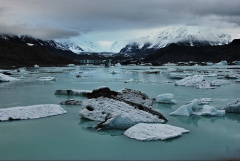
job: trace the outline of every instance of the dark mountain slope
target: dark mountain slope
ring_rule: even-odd
[[[204,46],[198,47],[184,46],[176,44],[171,44],[164,48],[158,50],[154,53],[146,57],[144,61],[147,62],[154,62],[162,64],[162,63],[173,62],[186,62],[190,61],[201,62],[207,61],[218,62],[222,60],[225,60],[229,62],[240,59],[240,45],[239,40],[234,40],[233,42],[228,45],[216,46]]]
[[[5,40],[0,38],[0,65],[1,67],[8,66],[15,66],[19,67],[24,66],[32,66],[35,64],[37,64],[41,66],[58,66],[66,64],[73,63],[73,61],[69,59],[59,56],[53,55],[48,51],[41,47],[35,46],[28,46],[27,44],[18,42],[16,38],[14,41]]]

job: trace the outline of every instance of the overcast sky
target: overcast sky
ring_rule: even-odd
[[[240,33],[240,0],[0,0],[0,33],[7,33],[21,35],[25,34],[44,39],[58,39],[84,35],[84,36],[97,41],[114,41],[133,37],[137,37],[166,26],[177,26],[181,25],[186,26],[202,26],[224,31],[228,34],[236,35]]]

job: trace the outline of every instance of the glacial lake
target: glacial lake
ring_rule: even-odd
[[[188,102],[196,98],[211,98],[214,100],[209,104],[219,109],[227,105],[228,102],[240,97],[240,84],[234,82],[237,80],[228,80],[232,83],[228,85],[222,85],[213,89],[199,89],[191,87],[177,86],[174,85],[175,79],[169,79],[169,73],[211,74],[216,73],[220,79],[224,75],[234,72],[240,73],[240,66],[218,66],[220,67],[208,66],[203,67],[195,66],[190,67],[182,66],[173,67],[165,66],[154,67],[146,66],[131,66],[111,67],[107,68],[100,66],[81,66],[75,67],[27,68],[26,72],[14,73],[13,77],[18,77],[22,76],[26,79],[4,83],[0,83],[0,108],[44,104],[56,104],[69,99],[82,100],[86,97],[59,95],[54,95],[55,90],[62,89],[75,89],[92,90],[102,86],[106,86],[113,90],[120,90],[124,88],[138,89],[145,93],[150,97],[153,98],[160,94],[169,93],[174,94],[177,104],[173,105],[154,103],[153,107],[158,109],[169,120],[167,124],[184,128],[191,131],[176,138],[164,141],[138,141],[127,137],[123,135],[124,130],[110,130],[96,131],[90,128],[97,123],[80,118],[78,113],[82,106],[72,106],[60,105],[68,112],[65,114],[51,117],[32,120],[10,121],[0,122],[0,159],[5,160],[114,160],[180,160],[184,159],[205,160],[213,160],[240,159],[240,114],[236,114],[226,113],[224,117],[204,116],[192,116],[188,117],[180,116],[170,116],[169,114]],[[56,81],[37,81],[38,77],[51,76],[56,77]],[[206,77],[205,80],[216,80],[216,77]],[[145,72],[157,71],[158,74],[150,74]],[[78,73],[83,77],[75,77]],[[114,71],[115,74],[110,74]]]

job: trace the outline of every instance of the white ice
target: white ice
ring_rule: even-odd
[[[51,116],[58,115],[66,113],[66,112],[60,105],[52,104],[41,104],[41,105],[23,106],[14,107],[2,109],[0,109],[0,121],[15,120],[34,119]]]
[[[199,100],[198,99],[194,99],[191,103],[184,105],[180,107],[175,111],[169,114],[172,115],[188,116],[193,115],[202,115],[217,116],[221,116],[225,115],[225,111],[223,110],[217,110],[215,107],[207,105],[201,106],[199,105],[201,104]]]
[[[164,140],[176,137],[181,135],[184,133],[188,132],[190,131],[183,128],[178,127],[165,124],[152,124],[140,123],[136,125],[135,125],[124,132],[124,136],[125,135],[130,138],[136,139],[142,141],[160,140]]]
[[[240,98],[238,98],[228,103],[227,106],[226,105],[223,109],[227,112],[232,113],[240,113]]]
[[[159,95],[155,98],[156,102],[167,104],[176,104],[177,103],[176,100],[173,100],[174,96],[174,95],[170,93],[165,93],[167,94],[163,94]]]
[[[193,75],[195,76],[189,76],[175,82],[175,85],[184,86],[194,87],[195,86],[199,83],[201,83],[203,80],[203,76],[197,75]]]
[[[215,80],[211,81],[212,86],[220,86],[226,84],[231,84],[231,82],[226,80]]]
[[[47,76],[49,77],[40,77],[36,80],[41,81],[55,81],[56,79],[57,78],[53,77]]]
[[[16,80],[18,80],[18,79],[11,77],[7,75],[3,74],[0,73],[0,82],[8,82]]]
[[[128,118],[132,121],[136,123],[143,122],[166,122],[163,120],[158,118],[158,116],[144,111],[142,110],[137,109],[134,107],[121,101],[119,101],[112,99],[100,97],[99,98],[93,99],[87,99],[82,102],[82,108],[79,112],[80,116],[95,121],[104,121],[107,116],[114,116],[119,115],[124,118]]]

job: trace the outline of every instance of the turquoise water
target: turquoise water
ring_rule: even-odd
[[[138,89],[145,93],[150,97],[154,97],[160,94],[167,93],[173,93],[178,103],[175,105],[154,104],[154,108],[159,109],[168,119],[168,124],[181,127],[191,131],[180,137],[165,141],[157,141],[143,142],[131,139],[124,136],[122,130],[108,130],[95,132],[90,127],[97,123],[89,121],[80,118],[78,112],[82,106],[62,106],[67,112],[67,114],[46,118],[32,120],[28,120],[5,122],[0,122],[0,160],[22,159],[21,160],[59,159],[71,160],[76,159],[80,160],[89,159],[114,160],[112,159],[125,160],[151,160],[162,159],[166,160],[183,159],[240,159],[240,114],[227,114],[223,117],[211,117],[193,116],[189,117],[173,116],[169,116],[169,113],[175,110],[183,104],[196,98],[213,98],[211,105],[219,109],[223,107],[230,101],[240,96],[240,84],[236,84],[233,79],[231,85],[224,85],[215,89],[198,89],[187,87],[174,86],[173,84],[165,84],[165,81],[173,81],[168,76],[167,67],[157,67],[157,69],[152,69],[149,67],[125,67],[111,68],[85,66],[73,68],[28,68],[26,73],[16,73],[14,77],[24,76],[26,79],[18,81],[6,83],[0,83],[0,108],[40,104],[57,104],[68,99],[84,100],[85,97],[54,95],[54,91],[58,89],[78,89],[91,90],[103,86],[107,86],[114,90],[119,90],[125,87],[134,89]],[[240,69],[234,69],[206,67],[178,67],[180,72],[183,70],[191,72],[213,71],[222,74],[228,73]],[[56,81],[46,82],[36,81],[41,76],[52,76],[56,77]],[[163,74],[143,74],[147,71],[163,71]],[[79,72],[83,76],[79,78],[74,76]],[[120,74],[109,74],[113,71],[118,71]],[[216,77],[205,78],[213,81]]]

